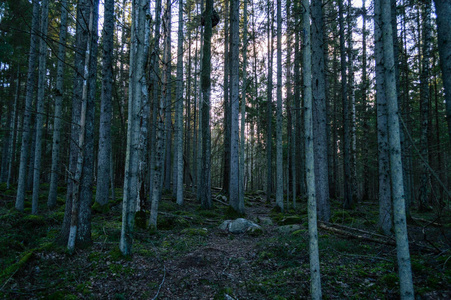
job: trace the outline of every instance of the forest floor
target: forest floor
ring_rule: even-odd
[[[157,233],[137,227],[134,235],[133,256],[123,258],[118,249],[121,227],[121,202],[112,203],[107,213],[92,212],[92,247],[69,254],[64,248],[53,243],[60,229],[64,213],[63,199],[59,198],[59,209],[54,211],[43,210],[47,198],[45,185],[40,203],[42,210],[39,216],[29,216],[30,205],[27,201],[25,214],[14,211],[14,189],[0,188],[0,298],[19,299],[307,299],[309,295],[309,265],[307,215],[305,201],[299,201],[296,208],[279,214],[273,210],[274,205],[266,203],[263,193],[246,194],[246,218],[260,224],[264,230],[258,234],[233,234],[217,228],[223,221],[229,218],[223,196],[214,192],[214,207],[211,211],[200,210],[198,204],[188,192],[184,207],[180,207],[168,196],[162,198]],[[323,299],[399,299],[399,282],[397,273],[396,250],[392,237],[383,237],[376,229],[378,207],[376,202],[362,202],[351,210],[343,210],[339,201],[332,201],[332,223],[320,224],[319,239]],[[448,209],[447,215],[438,217],[436,212],[421,214],[414,212],[409,224],[413,277],[417,299],[451,299],[451,217]],[[281,226],[292,225],[282,232]]]

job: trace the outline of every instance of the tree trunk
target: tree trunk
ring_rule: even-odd
[[[283,163],[282,140],[282,29],[281,0],[277,0],[277,95],[276,118],[276,204],[281,211],[285,210],[284,209],[283,204]]]
[[[179,0],[179,9],[178,40],[177,63],[177,80],[176,103],[176,139],[175,143],[176,147],[175,151],[176,161],[174,170],[176,174],[176,182],[174,182],[174,186],[176,186],[176,194],[177,204],[183,205],[183,175],[184,171],[183,166],[184,166],[183,161],[183,1]],[[186,121],[189,122],[189,119]]]
[[[132,250],[133,232],[135,218],[136,204],[139,195],[137,190],[138,185],[139,167],[141,156],[141,152],[144,146],[140,137],[140,132],[142,113],[143,98],[147,96],[147,86],[145,72],[146,60],[148,53],[147,42],[149,23],[149,0],[134,0],[132,3],[132,31],[130,55],[129,83],[128,122],[126,164],[124,184],[121,237],[119,247],[123,255],[130,255]]]
[[[385,83],[383,54],[383,47],[381,21],[381,12],[379,6],[375,6],[375,26],[374,31],[375,38],[376,76],[376,91],[377,113],[377,126],[378,148],[379,191],[379,219],[378,226],[386,235],[390,234],[392,227],[392,201],[390,182],[390,163],[388,137],[388,123],[387,101],[385,91]]]
[[[25,104],[23,120],[22,147],[21,146],[19,173],[15,208],[20,211],[24,210],[26,182],[26,176],[29,151],[30,139],[32,131],[32,125],[31,120],[33,96],[35,84],[35,69],[37,54],[39,23],[39,3],[37,0],[33,0],[33,5],[32,24],[30,38],[30,46],[28,66],[28,70],[26,88]]]
[[[266,144],[267,152],[266,150],[267,160],[267,173],[266,200],[269,204],[272,194],[272,181],[273,176],[272,171],[272,118],[273,114],[272,110],[272,106],[273,72],[273,18],[271,10],[272,7],[269,0],[268,2],[268,31],[267,35],[268,43],[268,72],[267,95],[267,116],[266,120],[267,124],[267,137]]]
[[[324,41],[322,4],[322,0],[312,0],[312,56],[312,65],[316,67],[312,69],[313,114],[313,139],[315,159],[315,164],[316,194],[318,206],[318,218],[323,221],[327,222],[330,218],[329,188],[328,175],[328,165],[327,123],[325,75],[325,70],[324,51],[323,47]]]
[[[339,16],[340,38],[341,69],[342,102],[343,106],[343,142],[344,146],[343,149],[344,191],[344,208],[349,209],[351,208],[353,203],[351,181],[351,154],[350,119],[349,109],[348,90],[347,71],[345,47],[345,36],[343,15],[344,13],[343,4],[343,0],[339,0]]]
[[[229,196],[230,176],[230,164],[231,146],[230,148],[231,131],[230,124],[231,126],[230,109],[229,85],[230,75],[230,53],[229,49],[230,43],[229,24],[229,17],[226,16],[224,22],[225,22],[224,27],[224,141],[223,184],[223,190],[226,195]],[[229,11],[229,0],[225,0],[225,16]]]
[[[99,139],[97,179],[97,185],[95,201],[100,205],[104,206],[108,204],[109,196],[109,180],[112,174],[112,170],[110,170],[111,142],[112,96],[112,86],[113,74],[112,70],[113,66],[113,52],[114,30],[114,25],[115,21],[114,16],[114,0],[106,0],[104,7],[105,12],[104,15],[103,43],[103,55],[102,78],[102,92],[101,97]]]
[[[206,2],[204,35],[202,63],[201,84],[201,89],[202,95],[201,99],[202,107],[202,115],[201,119],[202,124],[201,151],[202,158],[201,165],[201,173],[199,187],[201,207],[204,209],[211,209],[212,205],[211,194],[211,142],[210,119],[211,76],[211,49],[212,27],[211,17],[213,12],[213,0],[207,0]]]
[[[438,46],[440,58],[440,63],[442,74],[443,86],[445,91],[446,113],[448,125],[448,134],[451,142],[451,47],[449,46],[451,43],[451,24],[449,21],[449,17],[451,14],[451,5],[450,1],[446,0],[434,0],[436,11],[437,20],[438,42]]]
[[[47,206],[51,209],[56,206],[57,192],[59,173],[59,163],[61,136],[62,105],[63,97],[64,71],[65,63],[66,47],[67,25],[68,10],[67,7],[67,0],[62,0],[61,5],[61,17],[59,39],[57,74],[55,96],[55,104],[53,136],[52,153],[51,178]]]
[[[394,221],[397,251],[400,285],[400,294],[402,299],[414,299],[414,295],[407,230],[404,193],[403,174],[401,152],[400,134],[397,97],[397,90],[395,74],[395,63],[393,51],[393,35],[391,23],[390,4],[390,0],[376,0],[375,3],[380,4],[380,9],[382,13],[382,32],[384,55],[385,91],[387,99],[388,121],[388,134],[390,158],[390,172],[393,201]]]
[[[315,183],[314,150],[313,126],[312,97],[312,67],[310,35],[310,9],[309,0],[303,0],[302,4],[304,8],[303,15],[303,31],[304,35],[303,44],[303,67],[304,89],[304,105],[305,111],[304,115],[305,129],[305,145],[306,177],[308,200],[308,216],[309,238],[310,277],[311,275],[310,290],[312,299],[322,299],[320,272],[318,241],[317,220],[316,193]]]

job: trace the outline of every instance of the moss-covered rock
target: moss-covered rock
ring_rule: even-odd
[[[298,216],[287,216],[283,218],[277,223],[280,225],[289,225],[298,224],[302,222],[302,218]]]
[[[202,236],[207,236],[208,232],[209,231],[205,228],[186,228],[181,231],[182,234],[185,234],[193,236],[197,235]]]

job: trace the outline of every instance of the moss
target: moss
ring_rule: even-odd
[[[208,232],[209,231],[205,228],[186,228],[181,231],[182,234],[185,234],[193,236],[197,235],[202,236],[207,236]]]
[[[301,229],[297,230],[291,233],[292,236],[301,236],[307,233],[307,230],[305,229]]]
[[[331,218],[331,222],[334,223],[350,223],[354,220],[349,211],[342,209],[341,209],[334,212]]]
[[[225,214],[224,213],[226,219],[234,219],[241,218],[245,217],[245,214],[242,214],[236,211],[230,206],[228,206],[226,211]]]
[[[388,273],[390,274],[386,274],[381,277],[380,280],[382,283],[383,284],[389,288],[392,289],[396,288],[399,284],[399,279],[397,274],[395,273]]]
[[[23,222],[27,224],[29,227],[33,227],[46,225],[46,219],[41,215],[28,215],[23,218]]]
[[[297,216],[287,216],[283,218],[277,223],[280,225],[290,225],[297,224],[301,223],[302,219],[301,217]]]
[[[98,202],[94,201],[93,205],[92,206],[92,211],[95,213],[106,214],[110,209],[109,205],[108,203],[104,205],[99,204]]]
[[[263,235],[263,233],[264,233],[262,228],[261,227],[253,226],[254,227],[250,227],[247,232],[249,235],[255,237]]]
[[[131,260],[131,257],[129,256],[124,256],[120,250],[119,247],[114,247],[109,253],[110,259],[113,261],[127,260]]]
[[[2,286],[3,286],[4,279],[5,280],[9,279],[9,277],[13,276],[17,271],[27,263],[32,256],[35,250],[36,249],[33,249],[28,251],[23,254],[19,261],[11,265],[4,270],[0,273],[0,281]]]

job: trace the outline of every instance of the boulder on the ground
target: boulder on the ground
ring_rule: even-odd
[[[243,218],[239,218],[235,220],[227,220],[222,223],[219,227],[220,229],[228,231],[231,233],[243,233],[250,230],[253,232],[258,230],[258,228],[261,229],[261,227],[253,222]]]

